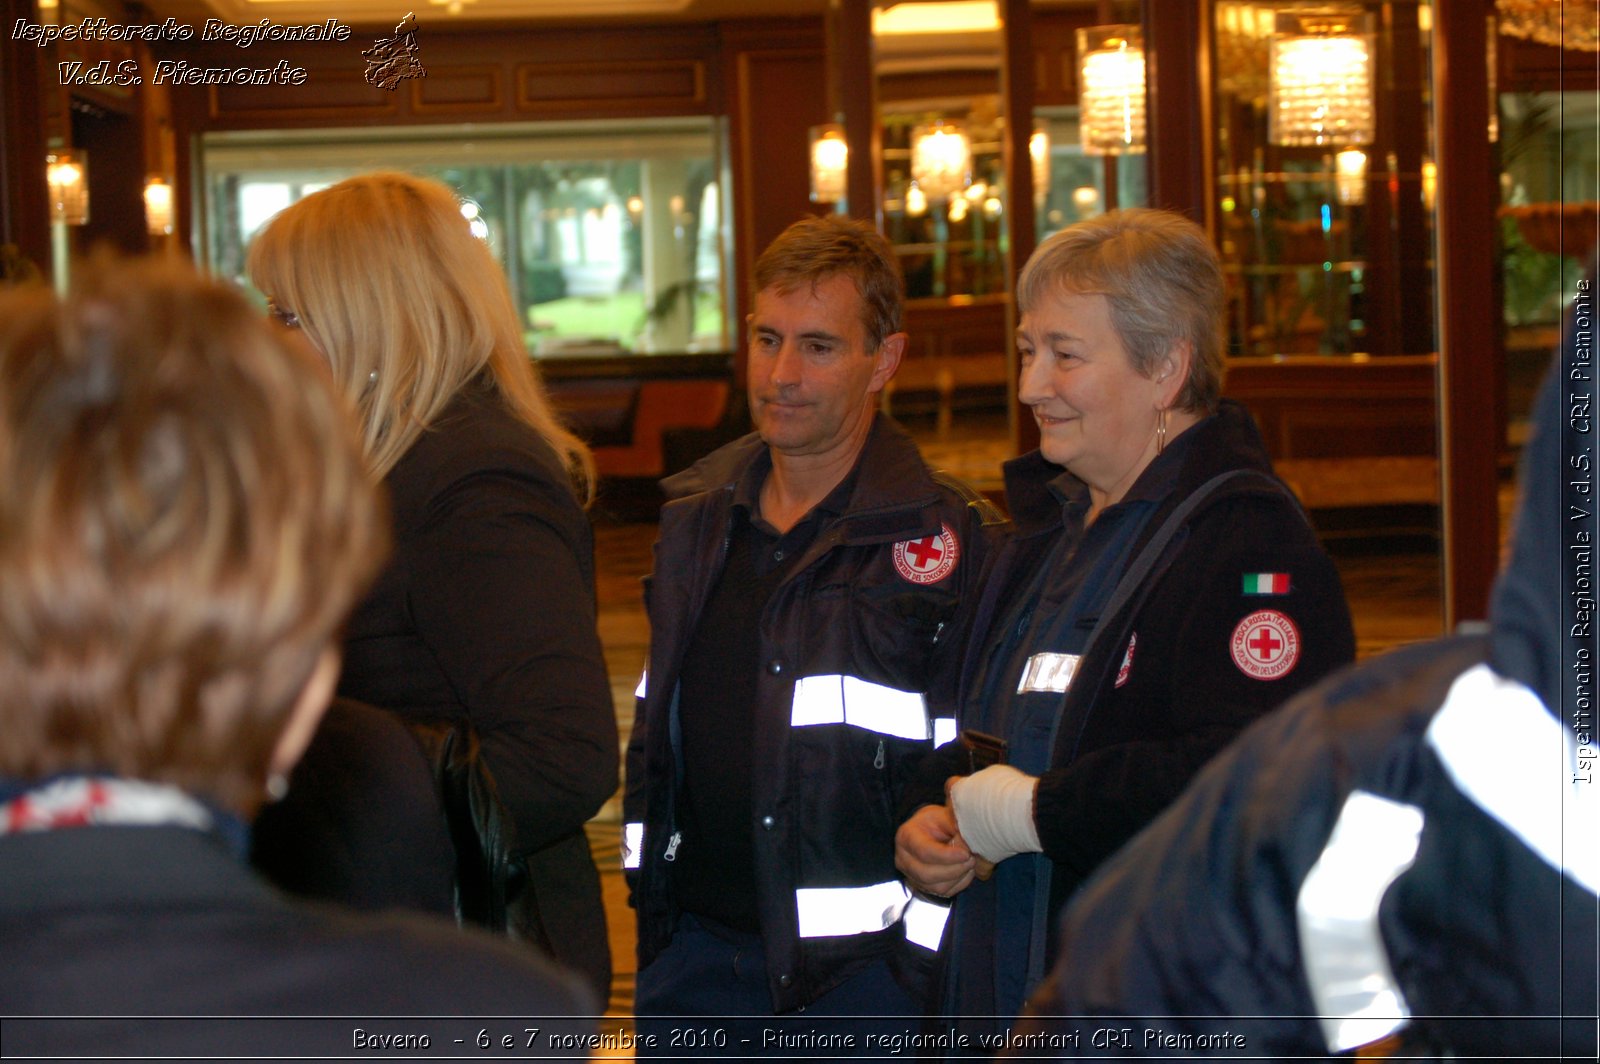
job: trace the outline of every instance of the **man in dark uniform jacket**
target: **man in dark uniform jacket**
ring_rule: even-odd
[[[748,388],[756,433],[715,453],[669,484],[647,601],[653,642],[629,751],[625,850],[639,918],[638,1015],[763,1015],[804,1012],[802,1029],[813,1030],[816,1016],[916,1015],[945,910],[910,894],[893,865],[894,810],[911,763],[929,749],[935,730],[924,699],[980,566],[994,511],[982,500],[929,472],[909,439],[875,411],[877,397],[898,366],[907,338],[900,330],[902,284],[887,243],[869,227],[837,218],[811,218],[793,225],[766,250],[755,268]]]
[[[1304,1059],[1332,1054],[1419,1059],[1596,1059],[1600,820],[1593,707],[1593,554],[1597,529],[1593,494],[1595,297],[1587,283],[1580,288],[1564,354],[1537,400],[1535,431],[1525,456],[1511,554],[1492,595],[1489,631],[1407,648],[1330,679],[1255,725],[1201,775],[1183,798],[1090,882],[1065,917],[1059,963],[1016,1032],[1069,1047],[1056,1055],[1096,1054],[1087,1032],[1110,1028],[1135,1032],[1121,1055]]]
[[[524,1027],[584,1035],[594,1002],[572,977],[514,947],[421,917],[370,918],[291,902],[247,867],[248,821],[267,796],[280,796],[330,697],[338,670],[336,631],[387,551],[384,517],[346,416],[314,354],[267,323],[239,294],[175,265],[150,262],[92,270],[78,294],[60,303],[42,288],[0,298],[0,790],[0,1003],[7,1054],[51,1056],[329,1056],[373,1046],[438,1045],[491,1028],[524,1038]],[[499,1027],[459,1017],[517,1016]]]

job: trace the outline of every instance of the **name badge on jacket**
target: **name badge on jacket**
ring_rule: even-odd
[[[1080,659],[1079,655],[1046,652],[1033,655],[1026,661],[1016,693],[1044,692],[1051,693],[1063,693],[1067,691]]]

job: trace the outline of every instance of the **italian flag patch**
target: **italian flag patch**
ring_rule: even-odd
[[[1243,575],[1243,595],[1276,595],[1287,594],[1290,589],[1290,576],[1286,573],[1255,573]]]

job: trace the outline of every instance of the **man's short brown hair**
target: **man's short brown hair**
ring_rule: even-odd
[[[886,239],[868,224],[836,215],[806,217],[790,226],[773,241],[760,256],[754,268],[751,297],[770,287],[785,293],[806,285],[813,286],[839,273],[851,278],[862,299],[868,353],[876,352],[886,337],[901,330],[905,284],[892,250]]]
[[[318,359],[289,333],[274,329],[242,296],[181,266],[148,261],[94,264],[72,296],[59,300],[40,287],[0,294],[0,656],[0,775],[27,780],[61,773],[107,774],[173,784],[247,815],[259,804],[273,749],[296,698],[387,550],[387,524],[346,411]]]

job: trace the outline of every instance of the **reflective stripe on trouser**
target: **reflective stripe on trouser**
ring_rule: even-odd
[[[795,891],[800,938],[812,938],[842,936],[878,932],[893,926],[901,917],[911,898],[910,892],[900,880],[893,880],[869,886],[844,888],[803,888]]]
[[[639,869],[641,862],[644,824],[641,822],[624,823],[621,840],[621,848],[622,866],[624,870]]]
[[[1424,821],[1421,809],[1358,790],[1347,798],[1326,845],[1301,886],[1297,902],[1299,936],[1306,975],[1330,1052],[1343,1052],[1381,1039],[1402,1028],[1411,1012],[1390,966],[1378,923],[1379,906],[1386,891],[1414,862]]]
[[[801,727],[843,723],[877,733],[917,740],[928,740],[930,733],[925,701],[920,693],[902,690],[866,681],[852,676],[831,674],[804,677],[795,681],[792,704],[791,726]]]
[[[1559,873],[1569,877],[1593,893],[1600,893],[1600,792],[1585,769],[1580,771],[1578,739],[1526,686],[1496,675],[1487,665],[1478,665],[1458,677],[1427,728],[1426,741],[1436,752],[1458,790]]]

